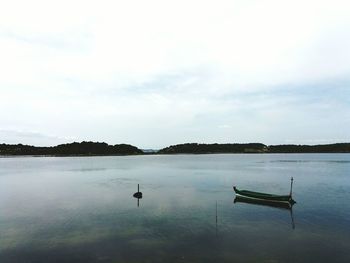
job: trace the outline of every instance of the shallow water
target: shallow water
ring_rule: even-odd
[[[219,155],[197,155],[102,157],[38,157],[0,158],[0,262],[204,262],[350,262],[350,175],[350,154],[344,154],[231,154]],[[290,176],[294,176],[293,197],[297,201],[292,210],[242,203],[234,203],[232,184],[244,189],[283,194],[289,193]],[[143,195],[137,206],[137,200],[131,196],[136,192],[138,182]]]

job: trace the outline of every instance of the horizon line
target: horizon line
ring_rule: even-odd
[[[144,147],[139,148],[138,146],[128,143],[124,143],[110,144],[106,142],[102,141],[81,140],[83,141],[77,141],[62,143],[54,145],[46,146],[39,146],[30,144],[20,143],[22,142],[16,143],[0,143],[0,145],[20,145],[34,147],[41,147],[43,148],[56,147],[60,145],[63,145],[76,143],[80,144],[85,142],[86,143],[94,143],[107,144],[108,146],[123,145],[130,145],[142,150],[160,150],[169,147],[178,145],[191,144],[202,144],[211,145],[216,144],[220,145],[229,144],[262,144],[268,147],[273,146],[289,145],[302,146],[315,146],[326,145],[345,144],[349,144],[350,142],[335,142],[331,143],[309,144],[291,143],[271,144],[267,144],[260,142],[233,142],[219,143],[215,142],[213,143],[193,142],[189,142],[173,144],[169,144],[169,145],[162,148]]]

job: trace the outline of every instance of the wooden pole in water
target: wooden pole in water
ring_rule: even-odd
[[[136,192],[139,192],[139,183],[138,186],[138,191]]]
[[[292,191],[293,181],[293,177],[291,177],[291,182],[290,193],[290,197],[292,197]]]
[[[216,237],[218,233],[217,224],[218,219],[217,216],[217,200],[216,203]]]

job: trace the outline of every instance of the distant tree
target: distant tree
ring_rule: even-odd
[[[88,142],[84,141],[80,143],[76,142],[65,144],[58,145],[53,147],[37,147],[26,145],[19,144],[15,145],[4,144],[0,144],[0,155],[58,155],[62,156],[69,155],[126,155],[143,154],[142,150],[141,150],[134,146],[126,144],[121,144],[112,146],[106,143],[92,142]]]
[[[218,143],[210,144],[187,143],[183,144],[173,145],[160,150],[158,153],[162,154],[189,153],[197,154],[210,153],[262,153],[267,151],[267,146],[263,144],[259,143],[235,144],[216,144]]]

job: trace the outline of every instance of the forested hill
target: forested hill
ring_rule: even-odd
[[[158,153],[163,154],[182,154],[186,153],[190,154],[219,153],[350,153],[350,143],[342,143],[322,145],[274,145],[268,146],[264,144],[258,143],[236,144],[208,144],[189,143],[183,144],[173,145],[160,150]]]
[[[26,145],[19,144],[15,145],[5,144],[0,144],[0,155],[46,155],[69,156],[74,156],[105,155],[128,155],[143,154],[143,151],[134,146],[126,144],[108,145],[107,143],[91,142],[84,142],[78,143],[76,142],[67,144],[63,144],[51,147],[38,147]]]
[[[337,143],[335,144],[313,145],[272,145],[268,147],[269,151],[269,152],[274,153],[350,153],[350,143]]]
[[[158,153],[163,154],[168,154],[191,153],[195,154],[212,153],[263,153],[268,151],[268,147],[266,145],[259,143],[254,143],[240,144],[236,143],[232,144],[207,144],[189,143],[183,144],[173,145],[160,150]]]
[[[63,144],[51,147],[41,147],[19,144],[0,144],[0,155],[36,155],[59,156],[83,156],[106,155],[127,155],[150,154],[188,154],[233,153],[350,153],[350,143],[341,143],[321,145],[272,145],[268,146],[261,143],[249,143],[241,144],[237,143],[229,144],[206,144],[190,143],[173,145],[160,150],[158,152],[154,151],[151,152],[143,151],[134,146],[126,144],[108,145],[107,143],[91,142],[84,142],[78,143],[76,142],[67,144]]]

